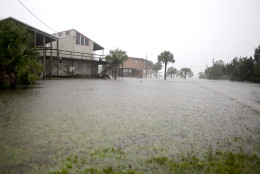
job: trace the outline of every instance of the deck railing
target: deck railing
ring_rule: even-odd
[[[106,61],[105,56],[106,55],[92,54],[88,53],[78,52],[63,50],[58,50],[58,54],[60,58],[64,58],[81,59],[87,60],[102,61]],[[50,56],[57,57],[57,49],[52,49],[48,47],[46,47],[45,50],[46,54],[45,55],[49,57]],[[43,56],[43,48],[38,48],[38,50],[40,54],[40,56]]]

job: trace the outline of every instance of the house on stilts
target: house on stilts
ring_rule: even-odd
[[[60,53],[59,58],[59,65],[62,70],[65,70],[60,72],[60,75],[65,76],[73,76],[96,77],[100,71],[98,69],[99,65],[106,65],[107,63],[105,60],[104,52],[104,48],[75,29],[63,31],[62,32],[54,33],[53,36],[58,37],[59,41],[58,48]],[[96,54],[97,51],[102,51],[102,54]],[[54,49],[57,49],[57,44],[54,44]],[[50,44],[46,45],[50,47]]]

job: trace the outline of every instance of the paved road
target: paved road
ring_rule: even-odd
[[[247,106],[253,107],[255,109],[259,111],[260,111],[260,84],[253,83],[239,82],[224,81],[204,80],[196,80],[196,82],[211,89],[218,91],[224,95],[225,95],[237,100],[243,104]]]

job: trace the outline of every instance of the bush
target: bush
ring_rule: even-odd
[[[38,54],[32,43],[33,43],[32,39],[33,39],[32,35],[24,28],[18,25],[14,22],[9,20],[4,21],[0,22],[0,89],[11,88],[15,88],[17,84],[30,84],[34,82],[34,81],[38,79],[37,71],[42,69],[42,66],[38,64],[37,56]]]

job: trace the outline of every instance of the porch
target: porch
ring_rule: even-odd
[[[105,55],[91,54],[87,53],[77,52],[62,50],[53,49],[52,46],[50,47],[39,47],[38,50],[40,54],[40,63],[42,63],[44,67],[43,77],[96,77],[98,74],[98,65],[104,65],[108,64],[105,59]]]

